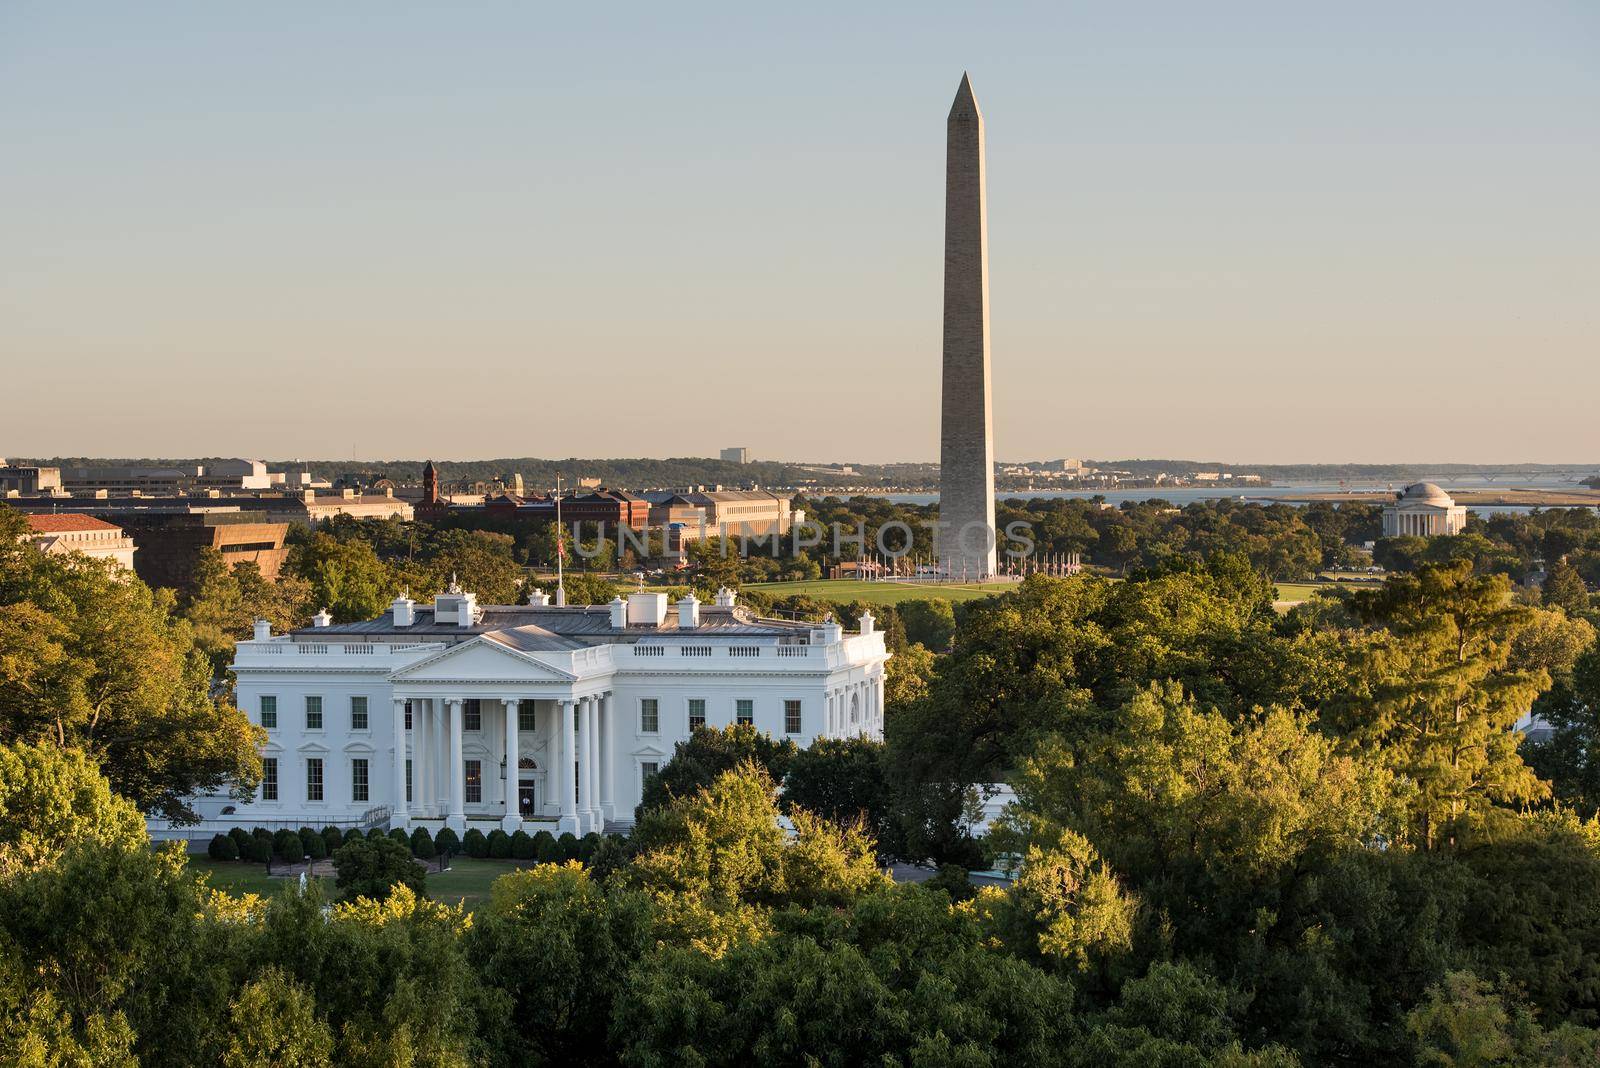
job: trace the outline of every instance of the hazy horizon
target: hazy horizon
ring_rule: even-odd
[[[964,69],[986,116],[996,455],[1004,458],[1233,456],[1229,463],[1497,463],[1567,463],[1594,451],[1593,400],[1600,388],[1600,9],[1588,3],[1287,6],[1274,4],[929,6],[574,10],[527,5],[274,7],[7,4],[0,24],[0,357],[6,370],[0,456],[611,457],[707,455],[740,444],[757,457],[876,463],[937,460],[944,118]]]

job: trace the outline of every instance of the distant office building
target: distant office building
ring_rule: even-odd
[[[273,487],[273,479],[262,460],[224,459],[202,465],[178,467],[111,466],[66,468],[61,472],[63,488],[74,494],[100,492],[109,494],[136,493],[147,495],[170,496],[201,490],[267,490]]]
[[[723,462],[739,464],[745,464],[749,462],[748,449],[743,447],[721,449],[720,457]]]
[[[726,490],[718,488],[673,495],[653,505],[649,512],[651,524],[678,532],[670,544],[675,548],[679,540],[697,540],[703,536],[764,536],[770,534],[787,535],[796,520],[791,497],[762,490]]]
[[[73,514],[32,514],[26,516],[31,541],[46,554],[61,554],[78,553],[94,559],[110,559],[125,569],[134,570],[135,543],[122,528],[92,516]]]
[[[242,562],[254,562],[265,580],[275,582],[288,552],[284,541],[289,526],[257,514],[235,511],[203,511],[195,512],[156,512],[118,517],[139,547],[133,570],[151,587],[163,586],[186,592],[191,588],[201,549],[216,549],[229,567]]]
[[[60,468],[10,464],[0,459],[0,495],[15,494],[26,496],[45,495],[63,492]]]
[[[1422,537],[1455,535],[1461,533],[1466,524],[1466,508],[1457,505],[1437,484],[1422,482],[1408,486],[1390,503],[1385,505],[1383,515],[1383,532],[1385,537],[1414,536]]]

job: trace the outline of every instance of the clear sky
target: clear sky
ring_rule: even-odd
[[[987,122],[996,451],[1001,458],[1175,456],[1246,461],[1596,461],[1600,444],[1600,3],[1499,2],[871,4],[26,3],[0,2],[0,455],[539,456],[705,455],[734,444],[767,458],[883,461],[937,459],[944,120],[962,71],[969,69]]]

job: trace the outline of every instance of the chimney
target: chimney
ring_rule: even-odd
[[[258,641],[265,641],[270,639],[271,635],[271,627],[270,622],[264,619],[258,619],[254,621],[253,630],[253,640]]]
[[[415,621],[415,602],[407,596],[403,595],[394,600],[391,606],[392,610],[393,624],[397,627],[408,627],[413,625]]]
[[[859,622],[860,626],[860,634],[865,635],[869,635],[874,632],[875,622],[875,616],[868,610],[863,612]]]
[[[693,629],[698,628],[700,620],[700,603],[692,591],[677,603],[679,617],[678,624],[680,629]]]
[[[734,590],[726,587],[722,587],[716,592],[715,603],[718,607],[732,608],[735,604],[737,595]]]
[[[612,629],[623,629],[627,623],[627,604],[619,594],[609,603],[610,625]]]
[[[841,625],[835,621],[830,612],[823,622],[812,629],[811,638],[813,644],[834,644],[841,641],[843,633]]]
[[[313,618],[313,628],[327,628],[332,624],[331,615],[326,608],[322,608]]]
[[[640,591],[630,593],[627,603],[628,624],[658,627],[664,622],[667,610],[667,593]]]

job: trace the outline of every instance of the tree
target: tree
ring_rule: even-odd
[[[1543,668],[1519,669],[1511,661],[1516,641],[1535,622],[1532,610],[1514,603],[1505,576],[1476,576],[1470,563],[1425,566],[1414,574],[1394,576],[1381,590],[1361,592],[1352,597],[1353,611],[1373,628],[1357,646],[1355,685],[1332,706],[1335,724],[1366,745],[1380,745],[1394,770],[1417,784],[1408,835],[1425,849],[1437,846],[1454,820],[1490,815],[1493,805],[1535,802],[1548,794],[1548,789],[1522,761],[1512,728],[1551,682]]]
[[[431,567],[436,577],[436,585],[441,588],[454,576],[462,588],[475,592],[485,604],[514,604],[520,600],[523,570],[513,557],[514,540],[510,535],[478,530],[443,530],[435,535],[431,549]]]
[[[876,841],[881,856],[899,855],[901,831],[886,771],[885,743],[859,737],[847,739],[819,739],[794,754],[784,781],[783,800],[786,809],[802,808],[835,823],[859,822]]]
[[[933,651],[943,651],[948,649],[955,632],[956,622],[953,606],[949,600],[941,598],[925,600],[911,600],[900,603],[897,608],[904,625],[907,641],[922,645]]]
[[[653,950],[652,915],[648,898],[639,893],[605,888],[591,879],[576,862],[516,870],[494,882],[488,907],[479,910],[468,940],[468,956],[475,969],[503,1001],[491,1015],[503,1023],[496,1042],[505,1061],[560,1064],[596,1061],[605,1047],[612,1004],[632,968]]]
[[[341,900],[352,900],[362,897],[385,901],[399,886],[419,895],[425,892],[426,872],[422,865],[413,860],[408,847],[389,838],[359,839],[353,836],[333,855],[337,875],[336,884]]]
[[[112,793],[108,783],[91,761],[81,752],[25,743],[0,744],[0,878],[52,862],[71,842],[86,841],[140,848],[148,841],[143,818],[128,801]]]
[[[1542,600],[1547,607],[1560,608],[1573,618],[1577,618],[1588,611],[1590,602],[1589,591],[1578,571],[1563,560],[1551,565],[1541,592]]]
[[[359,539],[341,540],[327,533],[316,532],[306,541],[292,546],[287,563],[289,572],[309,582],[313,602],[327,609],[336,622],[344,623],[374,618],[385,610],[399,586],[387,565],[380,560],[369,542]]]
[[[1577,659],[1568,678],[1560,681],[1536,702],[1533,711],[1550,729],[1549,737],[1524,745],[1529,766],[1540,776],[1550,781],[1556,799],[1589,817],[1600,811],[1600,648],[1592,647]]]
[[[267,1063],[295,1068],[313,1068],[332,1064],[333,1036],[326,1023],[317,1016],[315,1004],[307,992],[274,967],[268,967],[260,977],[246,984],[229,1007],[229,1042],[221,1062],[224,1068],[252,1068]]]
[[[672,757],[643,787],[639,809],[640,814],[662,807],[674,799],[692,796],[724,773],[750,760],[758,764],[775,780],[782,781],[797,753],[797,746],[789,738],[775,739],[749,725],[734,724],[724,727],[703,727],[695,729],[688,740],[676,743]]]

